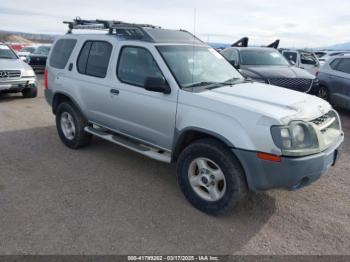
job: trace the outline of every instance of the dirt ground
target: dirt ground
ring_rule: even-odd
[[[217,218],[208,216],[194,209],[183,197],[176,182],[174,167],[151,160],[123,148],[95,138],[91,146],[77,151],[70,150],[59,141],[54,124],[54,118],[43,96],[41,86],[39,97],[35,99],[24,99],[19,95],[4,95],[0,97],[0,254],[350,254],[350,113],[340,110],[345,136],[342,155],[336,166],[332,168],[319,180],[307,188],[294,192],[278,190],[254,194],[230,215]]]

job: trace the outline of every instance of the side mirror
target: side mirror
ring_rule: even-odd
[[[230,60],[229,63],[237,69],[240,69],[240,67],[237,61],[233,60]]]
[[[162,77],[147,77],[144,82],[144,88],[149,91],[157,92],[166,94],[170,94],[171,93],[171,89],[169,85],[166,80]]]
[[[290,63],[293,67],[296,63],[296,62],[292,60],[289,60]]]

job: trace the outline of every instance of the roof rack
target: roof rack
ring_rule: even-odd
[[[248,43],[249,39],[248,37],[244,37],[242,38],[236,42],[231,45],[231,47],[248,47]]]
[[[97,30],[108,30],[108,33],[111,34],[115,33],[117,36],[122,37],[126,39],[136,39],[146,41],[155,42],[152,38],[143,28],[152,28],[161,29],[161,27],[148,24],[143,24],[127,23],[120,21],[95,19],[97,20],[84,20],[78,17],[72,21],[63,21],[64,24],[68,24],[68,30],[67,34],[71,34],[74,29]]]
[[[278,49],[278,48],[280,41],[278,38],[277,40],[276,40],[270,44],[265,47],[267,47],[271,48]]]

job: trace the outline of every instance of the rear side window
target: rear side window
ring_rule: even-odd
[[[338,64],[340,60],[341,59],[336,59],[332,61],[329,65],[331,68],[335,70],[337,65],[338,65]]]
[[[139,47],[123,47],[120,54],[117,71],[117,75],[120,81],[126,83],[142,87],[144,86],[144,83],[147,77],[162,77],[162,74],[152,55],[147,49]]]
[[[50,66],[59,69],[64,69],[73,50],[75,46],[77,41],[74,39],[61,39],[56,42],[56,43],[52,51],[49,62]]]
[[[289,61],[292,61],[296,63],[297,61],[297,53],[295,52],[283,52],[283,56]]]
[[[106,75],[111,54],[112,50],[112,46],[110,43],[102,41],[88,41],[84,43],[84,44],[80,52],[77,62],[77,69],[79,73],[97,77],[104,78]]]
[[[335,70],[350,74],[350,59],[346,58],[348,59],[340,59],[339,63],[336,66]]]

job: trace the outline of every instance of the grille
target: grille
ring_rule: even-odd
[[[32,65],[45,65],[46,63],[46,58],[37,57],[33,57],[29,59],[29,64]]]
[[[21,74],[21,71],[19,70],[0,70],[0,81],[3,81],[11,79],[15,79],[20,78]]]
[[[268,80],[271,85],[274,85],[291,89],[302,91],[308,91],[311,87],[313,79],[291,78],[272,78]]]

